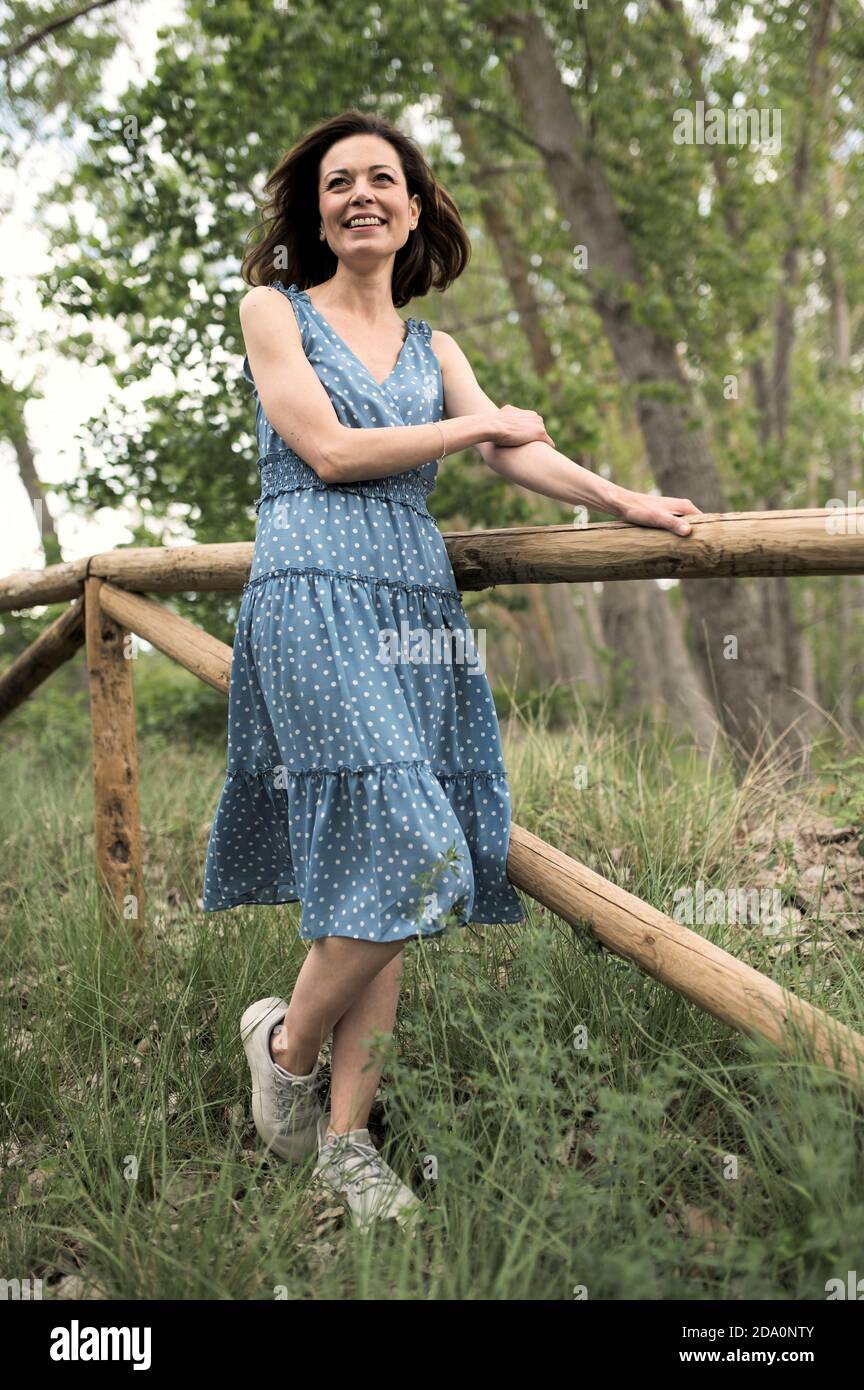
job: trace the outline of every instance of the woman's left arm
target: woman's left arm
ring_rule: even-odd
[[[668,529],[682,535],[690,534],[692,528],[683,516],[703,514],[689,499],[663,497],[640,493],[621,487],[583,467],[548,444],[539,440],[517,446],[501,447],[487,441],[475,446],[493,471],[534,492],[573,505],[583,505],[608,512],[634,524]],[[492,413],[499,409],[480,387],[469,361],[453,337],[439,330],[433,330],[431,345],[440,362],[444,386],[445,416]]]

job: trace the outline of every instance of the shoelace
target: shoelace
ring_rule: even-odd
[[[398,1179],[386,1166],[374,1146],[345,1136],[340,1136],[339,1140],[331,1145],[333,1152],[327,1163],[336,1162],[347,1167],[351,1175],[350,1184],[354,1191],[361,1194],[374,1184],[380,1184],[386,1189],[395,1189],[398,1185]]]
[[[275,1101],[276,1118],[280,1125],[291,1121],[295,1104],[301,1097],[299,1093],[310,1088],[312,1083],[307,1080],[293,1079],[274,1071]]]

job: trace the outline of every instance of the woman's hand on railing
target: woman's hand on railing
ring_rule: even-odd
[[[620,519],[636,525],[670,530],[682,535],[689,535],[693,529],[684,518],[691,515],[703,515],[700,509],[688,499],[666,497],[631,492],[618,505],[616,509]]]
[[[554,447],[554,442],[546,431],[542,417],[536,411],[521,409],[507,404],[490,417],[489,441],[499,447],[512,447],[540,440]]]

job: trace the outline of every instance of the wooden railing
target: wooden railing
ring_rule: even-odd
[[[97,872],[114,908],[140,947],[145,927],[132,661],[128,660],[131,633],[145,640],[227,697],[233,650],[147,595],[197,591],[239,592],[249,578],[254,546],[250,542],[112,551],[37,571],[20,571],[0,581],[0,612],[70,600],[70,605],[0,677],[0,718],[4,718],[80,647],[86,645],[92,722]],[[447,533],[444,538],[460,592],[502,584],[657,578],[864,573],[864,533],[837,525],[837,514],[827,508],[757,513],[705,514],[691,518],[692,534],[682,539],[670,532],[616,522]],[[574,926],[587,923],[600,941],[723,1022],[787,1051],[800,1043],[824,1064],[864,1085],[864,1038],[702,937],[517,825],[511,825],[507,877],[517,887]]]

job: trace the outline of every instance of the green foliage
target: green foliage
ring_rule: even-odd
[[[191,744],[202,742],[212,747],[225,738],[226,716],[225,697],[160,653],[154,652],[140,653],[136,659],[135,680],[135,701],[138,726],[140,731],[184,739]]]
[[[574,715],[581,705],[579,696],[572,686],[560,681],[551,686],[539,688],[520,688],[518,695],[508,686],[495,686],[493,692],[499,719],[505,719],[516,711],[530,724],[536,724],[545,729],[563,728],[570,725]]]

